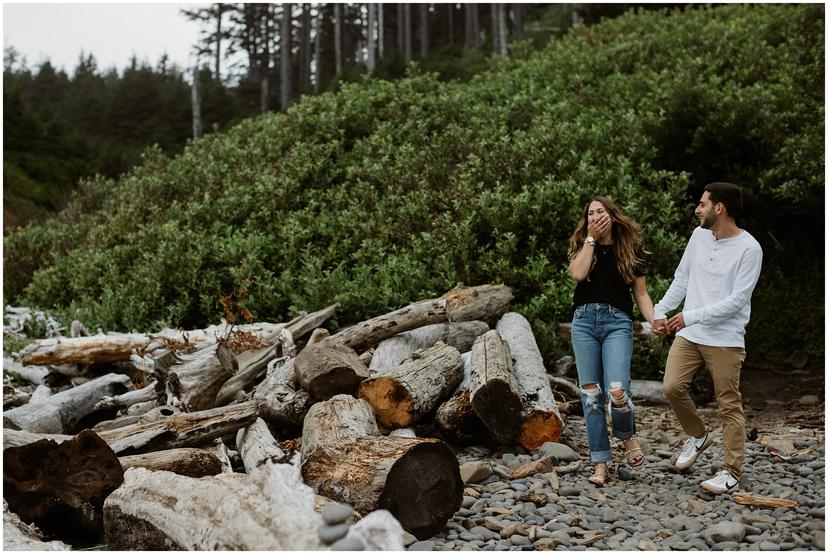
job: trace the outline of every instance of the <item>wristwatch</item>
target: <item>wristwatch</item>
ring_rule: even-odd
[[[588,235],[585,240],[585,243],[589,245],[594,247],[595,245],[595,239],[591,236]]]

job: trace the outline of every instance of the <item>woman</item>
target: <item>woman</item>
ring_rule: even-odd
[[[597,195],[585,207],[581,220],[570,239],[569,258],[569,273],[578,282],[574,295],[574,315],[572,325],[572,342],[576,360],[591,461],[597,464],[589,482],[602,487],[608,478],[608,461],[613,458],[608,436],[605,411],[607,399],[611,401],[612,434],[623,442],[627,464],[635,469],[644,463],[644,457],[635,437],[636,431],[630,387],[630,365],[632,354],[632,304],[630,288],[642,315],[652,324],[654,315],[653,304],[646,288],[643,241],[641,227],[623,213],[607,198]]]

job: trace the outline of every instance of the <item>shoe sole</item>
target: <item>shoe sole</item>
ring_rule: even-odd
[[[723,490],[719,490],[707,487],[703,481],[699,486],[704,490],[709,493],[716,495],[723,494],[728,494],[734,491],[738,488],[738,483],[731,488]]]
[[[707,439],[699,449],[695,457],[690,461],[683,466],[679,466],[677,462],[676,462],[675,466],[679,471],[686,472],[691,469],[693,465],[697,462],[702,453],[710,446],[711,446],[713,441],[712,438],[708,435]]]

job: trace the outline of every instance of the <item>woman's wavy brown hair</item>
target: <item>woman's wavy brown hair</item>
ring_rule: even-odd
[[[569,260],[573,259],[583,246],[587,235],[589,205],[595,201],[600,202],[611,217],[612,221],[611,234],[613,242],[613,250],[616,258],[619,271],[625,282],[630,283],[634,280],[637,271],[644,263],[643,257],[644,253],[643,234],[641,226],[623,213],[611,200],[603,196],[594,196],[586,205],[579,223],[569,240]],[[594,253],[590,269],[590,273],[597,262],[597,257]]]

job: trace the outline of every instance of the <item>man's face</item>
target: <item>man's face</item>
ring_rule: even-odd
[[[695,214],[700,220],[700,226],[705,229],[711,229],[717,222],[718,218],[718,214],[716,213],[715,206],[711,201],[709,192],[705,191],[702,196],[695,210]]]

